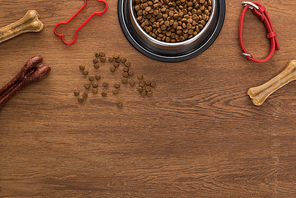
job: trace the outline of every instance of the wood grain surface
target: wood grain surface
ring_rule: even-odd
[[[289,60],[296,59],[295,16],[296,0],[260,0],[267,9],[276,30],[281,48],[269,62],[261,64],[252,63],[240,55],[241,51],[238,44],[238,20],[242,10],[241,1],[235,0],[226,0],[227,11],[225,22],[220,35],[213,45],[201,55],[191,60],[179,63],[163,63],[152,60],[141,54],[132,47],[123,35],[117,17],[117,1],[109,0],[109,11],[104,15],[93,18],[80,32],[77,43],[70,47],[63,44],[60,38],[55,36],[53,30],[56,23],[69,19],[83,4],[83,0],[20,0],[8,1],[0,0],[0,28],[23,17],[28,9],[37,9],[46,28],[40,33],[27,33],[0,44],[0,86],[2,87],[14,77],[29,58],[37,54],[43,56],[45,64],[51,65],[52,71],[48,77],[23,89],[0,110],[0,197],[259,197],[296,197],[296,102],[295,81],[275,92],[261,107],[254,106],[246,93],[249,88],[260,85],[269,80],[281,71]],[[110,92],[107,98],[90,94],[87,102],[81,105],[73,94],[74,89],[83,90],[83,84],[87,81],[77,67],[83,63],[92,73],[96,72],[92,65],[95,52],[104,50],[109,55],[119,52],[130,60],[135,74],[143,74],[146,79],[156,80],[157,84],[152,98],[142,98],[131,86],[122,86],[119,96],[113,96]],[[244,41],[247,49],[259,59],[268,55],[269,45],[263,25],[249,10],[245,18],[244,33]],[[60,27],[70,41],[74,29],[91,13],[103,7],[94,0],[89,0],[89,4],[69,27]],[[107,62],[99,70],[103,80],[112,84],[119,80],[120,71],[112,76]],[[124,107],[120,109],[115,105],[115,101],[123,101]]]

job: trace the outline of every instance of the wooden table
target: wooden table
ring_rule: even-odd
[[[296,121],[296,100],[295,83],[291,83],[275,93],[260,107],[254,106],[246,93],[248,88],[262,84],[276,75],[282,70],[288,61],[296,58],[295,8],[296,1],[272,0],[262,0],[274,24],[281,48],[269,62],[262,64],[255,64],[240,56],[241,51],[238,44],[238,20],[242,10],[241,1],[227,1],[227,12],[224,26],[218,38],[212,46],[200,56],[185,62],[177,63],[163,63],[149,59],[134,49],[124,37],[117,19],[117,1],[108,1],[110,7],[106,15],[94,17],[79,34],[78,42],[70,47],[63,44],[60,38],[54,36],[53,29],[57,22],[69,19],[83,4],[83,0],[56,0],[52,1],[36,0],[22,0],[6,1],[2,0],[0,8],[0,28],[21,18],[27,10],[34,9],[38,11],[45,25],[44,32],[25,34],[1,44],[0,51],[0,83],[1,87],[17,74],[26,61],[33,56],[38,54],[43,56],[45,64],[51,65],[52,71],[47,78],[20,91],[0,112],[0,197],[182,197],[296,197],[296,191]],[[92,65],[95,52],[104,50],[109,55],[119,52],[130,60],[135,74],[143,74],[146,79],[156,80],[157,84],[152,98],[143,98],[131,86],[122,86],[118,97],[111,94],[112,84],[118,81],[121,72],[111,75],[108,62],[99,69],[103,80],[110,83],[108,98],[90,94],[88,100],[83,104],[79,104],[72,92],[76,89],[83,90],[83,85],[86,81],[77,67],[83,63],[92,73],[96,72]],[[258,58],[264,58],[269,50],[269,42],[266,38],[265,27],[249,10],[245,19],[244,38],[247,49]],[[67,35],[71,35],[74,29],[90,14],[95,11],[96,2],[90,0],[89,6],[70,27],[63,28]],[[123,101],[125,107],[121,109],[116,106],[115,101]]]

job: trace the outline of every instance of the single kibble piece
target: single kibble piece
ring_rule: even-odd
[[[123,103],[122,102],[118,102],[115,104],[119,107],[123,107]]]
[[[150,86],[151,82],[151,81],[148,80],[144,83],[148,86]]]
[[[128,73],[129,72],[123,72],[123,77],[127,78],[129,76]]]
[[[138,91],[141,93],[143,91],[143,87],[138,87],[137,90]]]
[[[131,65],[132,64],[128,61],[126,61],[125,64],[126,67],[130,67]]]
[[[121,58],[121,62],[124,63],[127,61],[127,58],[123,57],[125,58]]]
[[[114,87],[118,89],[119,87],[120,89],[120,83],[116,83],[115,82]]]
[[[112,91],[114,95],[117,95],[119,93],[119,89],[116,89],[116,88]]]
[[[106,62],[106,57],[100,57],[100,61],[102,62]]]
[[[93,59],[93,63],[95,64],[98,63],[98,59],[94,58],[96,59]]]
[[[84,100],[84,97],[83,96],[79,96],[78,99],[78,100],[81,104]]]
[[[130,80],[129,83],[131,86],[135,86],[135,81],[134,80]]]
[[[146,86],[145,90],[148,92],[151,91],[151,87],[150,86]]]
[[[128,79],[124,77],[122,79],[122,83],[125,84],[128,82]]]
[[[85,69],[82,73],[84,74],[82,75],[86,75],[84,76],[88,75],[89,72],[86,70]]]
[[[99,63],[95,63],[94,66],[95,69],[98,69],[100,67]]]
[[[105,57],[106,55],[106,53],[102,51],[101,50],[100,55],[101,57]]]
[[[75,90],[74,93],[75,96],[79,96],[80,92],[77,90]]]
[[[105,82],[103,82],[102,85],[104,87],[108,87],[109,85],[109,83]]]
[[[129,76],[133,76],[134,73],[133,70],[129,70],[128,72]]]
[[[148,93],[147,91],[147,96],[150,97],[154,96],[153,95],[153,94],[150,90]]]
[[[93,88],[97,88],[98,87],[98,83],[97,82],[93,82],[92,84]]]
[[[92,75],[90,76],[89,77],[89,81],[94,81],[95,77]]]
[[[98,51],[96,54],[95,52],[95,57],[100,57],[100,53]]]
[[[111,72],[115,72],[116,70],[117,69],[113,66],[111,66],[110,69]]]
[[[116,63],[116,62],[112,65],[116,68],[120,67],[119,66],[119,63]]]
[[[101,78],[102,77],[98,74],[96,74],[95,77],[96,80],[100,80]]]
[[[84,69],[85,71],[85,66],[84,65],[80,65],[79,68],[79,69],[83,71]]]
[[[121,61],[121,59],[119,58],[117,59],[115,59],[116,64],[117,63],[120,63]]]
[[[86,92],[84,92],[82,96],[83,96],[84,100],[85,99],[88,97],[88,93]]]
[[[113,62],[114,58],[113,56],[110,56],[108,60],[110,61],[108,62]]]
[[[140,74],[137,76],[138,80],[142,80],[143,78],[143,76],[144,75]]]
[[[93,94],[97,94],[98,93],[98,89],[97,88],[93,88],[92,91]]]
[[[88,83],[85,83],[84,86],[87,90],[88,89],[92,86]]]
[[[100,94],[104,97],[107,97],[107,93],[108,92],[104,91]]]
[[[146,96],[146,91],[144,89],[141,93],[141,96],[144,96],[142,97]]]
[[[123,70],[124,72],[128,72],[129,70],[129,68],[128,67],[124,67]]]
[[[156,83],[153,81],[152,81],[150,86],[152,87],[156,87]]]
[[[145,86],[145,82],[142,81],[139,83],[140,87],[144,87]]]
[[[114,56],[115,59],[117,59],[121,56],[117,53],[115,53]]]

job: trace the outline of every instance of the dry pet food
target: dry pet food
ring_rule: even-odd
[[[111,66],[110,69],[111,72],[115,72],[116,70],[117,69],[113,66]]]
[[[123,103],[122,102],[118,102],[115,104],[119,107],[123,107]]]
[[[145,82],[142,81],[139,83],[140,87],[144,87],[145,86]]]
[[[123,72],[122,76],[123,74],[123,77],[127,78],[129,76],[128,72]]]
[[[109,83],[105,82],[103,82],[102,85],[104,87],[108,87],[109,85]]]
[[[101,78],[102,77],[98,74],[95,75],[96,80],[100,80]]]
[[[105,57],[106,55],[106,53],[102,51],[99,53],[101,57]]]
[[[98,83],[97,82],[93,82],[92,84],[93,88],[97,88],[98,87]]]
[[[93,63],[95,64],[98,63],[98,59],[94,58],[96,59],[93,59]]]
[[[85,70],[85,66],[81,65],[80,64],[79,68],[81,71]]]
[[[129,83],[131,86],[135,86],[135,81],[134,80],[130,80]]]
[[[115,53],[114,56],[115,59],[117,59],[121,56],[117,53]]]
[[[136,19],[141,27],[147,34],[156,39],[160,41],[171,43],[180,42],[187,40],[193,37],[199,33],[204,27],[209,19],[212,9],[212,0],[153,0],[149,1],[135,0],[133,2],[133,7]]]
[[[138,80],[142,80],[143,79],[143,75],[140,74],[137,76]]]
[[[95,63],[94,66],[95,69],[98,69],[100,67],[99,63]]]
[[[126,59],[125,57],[121,59],[121,62],[124,63],[127,61],[127,57]]]
[[[150,85],[150,86],[154,88],[155,86],[156,88],[156,84],[153,80]]]
[[[107,97],[107,93],[108,92],[104,91],[100,94],[104,97]]]
[[[107,58],[106,60],[106,57],[100,57],[100,61],[102,62],[106,62]]]
[[[95,77],[92,75],[90,76],[89,77],[89,81],[94,81]]]
[[[113,62],[114,58],[113,56],[110,56],[108,60],[110,61],[108,62]]]
[[[133,70],[129,70],[128,72],[129,76],[133,76],[134,73]]]
[[[128,61],[126,61],[125,64],[126,67],[130,67],[131,65],[132,64]]]
[[[116,88],[112,91],[114,95],[117,95],[119,93],[119,89]]]
[[[125,77],[122,78],[122,83],[125,84],[128,82],[128,79]]]
[[[129,70],[129,68],[128,67],[124,67],[123,70],[124,72],[128,72]]]
[[[98,89],[97,88],[93,88],[92,91],[93,94],[97,94],[98,93]]]
[[[74,93],[75,96],[79,96],[80,92],[77,90],[75,90]]]
[[[82,96],[83,96],[84,100],[85,99],[88,97],[88,93],[86,92],[84,92]]]
[[[119,63],[115,63],[112,65],[116,68],[120,67],[119,66]]]
[[[114,87],[118,89],[119,87],[120,89],[120,83],[116,83],[115,82]]]
[[[143,87],[138,87],[137,90],[141,93],[143,91]]]
[[[117,63],[120,63],[121,61],[121,59],[119,58],[117,59],[115,59],[116,64]]]
[[[86,75],[85,76],[89,74],[90,73],[86,70],[85,69],[82,73],[84,74],[82,75]]]
[[[85,83],[84,86],[87,90],[88,89],[92,86],[88,83]]]
[[[84,97],[83,96],[79,96],[78,99],[78,100],[81,104],[84,100]]]
[[[148,93],[147,91],[147,96],[150,97],[154,96],[153,95],[153,94],[150,90]]]

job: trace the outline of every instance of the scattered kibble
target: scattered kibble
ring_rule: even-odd
[[[120,63],[122,61],[120,60],[122,59],[119,58],[115,59],[116,64],[117,63]]]
[[[98,59],[94,58],[96,59],[93,59],[93,63],[95,64],[98,63]]]
[[[147,91],[147,96],[150,97],[154,96],[153,95],[153,94],[150,90],[148,93]]]
[[[128,79],[125,77],[122,78],[122,83],[125,84],[128,82]]]
[[[79,69],[83,71],[84,69],[85,71],[85,66],[84,65],[80,65],[79,68]]]
[[[126,59],[125,57],[121,59],[121,62],[124,63],[127,61],[127,57]]]
[[[90,76],[89,77],[89,81],[94,81],[95,77],[92,75]]]
[[[100,57],[100,53],[98,51],[96,54],[95,52],[95,57]]]
[[[148,92],[152,91],[151,90],[151,87],[150,86],[146,86],[145,90]]]
[[[116,68],[120,67],[119,66],[119,63],[116,63],[116,62],[112,65]]]
[[[95,77],[96,80],[100,80],[101,78],[102,77],[98,74],[96,74]]]
[[[129,70],[129,68],[128,67],[124,67],[123,70],[124,72],[128,72]]]
[[[88,83],[85,83],[84,86],[87,90],[88,89],[92,86]]]
[[[104,97],[107,97],[107,93],[108,92],[104,91],[100,94]]]
[[[135,86],[135,81],[134,80],[130,80],[129,83],[131,86]]]
[[[106,62],[107,58],[106,60],[106,57],[100,57],[100,61],[102,62]]]
[[[93,94],[97,94],[98,93],[98,89],[97,88],[93,88],[92,91]]]
[[[84,100],[85,99],[88,97],[88,93],[86,92],[84,92],[82,96],[83,96]]]
[[[125,64],[126,67],[130,67],[131,65],[132,64],[128,61],[126,61]]]
[[[127,78],[129,76],[128,72],[123,72],[122,76],[123,74],[123,77]]]
[[[113,56],[110,56],[108,60],[110,61],[108,62],[113,62],[114,58]]]
[[[143,75],[141,74],[140,73],[137,77],[138,80],[142,80],[143,79]]]
[[[93,82],[92,85],[93,88],[97,88],[98,87],[98,83],[97,82]]]
[[[112,91],[114,95],[117,95],[119,93],[119,89],[116,88]]]
[[[75,90],[74,93],[75,96],[79,96],[80,92],[77,90]]]
[[[106,55],[106,53],[102,51],[101,50],[100,55],[101,57],[105,57]]]
[[[123,103],[122,102],[118,102],[115,104],[119,107],[123,107]]]
[[[146,91],[144,89],[141,93],[141,96],[144,96],[142,97],[146,96]]]
[[[115,59],[117,59],[121,56],[117,53],[115,53],[114,56]]]
[[[156,88],[156,84],[153,80],[150,85],[150,86],[154,88],[155,86]]]
[[[144,83],[148,86],[151,84],[151,81],[148,80]]]
[[[118,89],[119,87],[120,89],[120,83],[116,83],[115,82],[114,87]]]
[[[128,72],[129,76],[133,76],[134,73],[133,70],[129,70]]]
[[[78,99],[78,100],[81,104],[84,100],[84,97],[83,96],[79,96]]]
[[[141,93],[143,91],[143,87],[138,87],[137,90],[138,91]]]
[[[140,87],[144,87],[145,86],[145,82],[142,81],[139,83]]]
[[[104,87],[108,87],[109,85],[109,83],[105,82],[103,82],[102,85]]]
[[[86,75],[84,76],[88,75],[89,72],[86,70],[85,69],[82,73],[84,74],[82,75]]]
[[[95,63],[94,66],[95,69],[97,69],[101,66],[100,65],[99,63]]]
[[[111,72],[115,72],[116,70],[117,69],[113,66],[111,66],[110,69]]]

